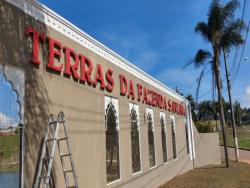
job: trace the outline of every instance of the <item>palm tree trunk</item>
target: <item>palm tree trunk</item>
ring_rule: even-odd
[[[238,143],[237,132],[235,122],[234,111],[232,103],[231,92],[231,85],[229,77],[228,69],[226,59],[226,52],[224,48],[223,49],[223,54],[225,67],[227,82],[228,94],[230,107],[231,113],[230,112],[231,116],[231,118],[233,129],[234,143],[235,149],[234,147],[235,151],[235,154],[236,162],[238,162],[239,154]]]
[[[214,58],[215,63],[214,66],[214,71],[215,75],[216,83],[218,94],[218,100],[220,111],[220,120],[222,131],[223,138],[224,148],[225,155],[226,167],[229,167],[228,151],[227,146],[225,130],[225,124],[226,126],[224,115],[224,111],[222,97],[221,88],[222,88],[220,75],[219,60],[220,55],[219,50],[214,50],[215,53],[213,54],[215,55]]]

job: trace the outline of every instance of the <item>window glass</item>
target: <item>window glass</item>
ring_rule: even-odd
[[[112,103],[110,103],[106,111],[106,165],[107,179],[107,183],[120,179],[120,173],[119,154],[119,133],[117,127],[117,121],[116,112],[114,107]]]
[[[20,115],[21,111],[21,107],[18,98],[18,93],[13,88],[12,83],[8,81],[6,76],[0,71],[0,180],[1,184],[0,187],[17,187],[21,185],[22,166],[22,162],[21,158],[22,154],[22,146],[20,141],[22,134],[18,126],[20,122],[21,117]]]
[[[171,120],[171,128],[172,138],[173,152],[173,158],[176,159],[177,159],[177,155],[176,140],[176,134],[175,123],[174,118],[172,115],[170,122]]]
[[[161,117],[160,120],[161,126],[161,130],[162,144],[163,159],[163,162],[167,162],[167,152],[166,137],[166,133],[165,122],[163,117]]]
[[[154,137],[154,133],[153,122],[152,115],[149,113],[147,117],[148,129],[148,136],[149,156],[150,167],[152,167],[156,165],[155,158],[155,152]]]
[[[132,172],[135,173],[141,171],[140,153],[140,146],[139,129],[138,120],[136,112],[134,108],[131,111],[131,145],[132,163]]]

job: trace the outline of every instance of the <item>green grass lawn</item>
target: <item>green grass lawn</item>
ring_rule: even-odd
[[[239,148],[245,149],[249,149],[250,151],[250,126],[244,126],[246,127],[238,128],[237,129],[237,134],[238,138]],[[234,142],[233,133],[232,129],[226,131],[227,141],[227,145],[230,146],[234,147]],[[220,133],[220,144],[223,145],[222,135]]]
[[[221,166],[210,166],[202,168],[195,169],[184,174],[176,177],[174,179],[163,185],[159,188],[249,188],[250,186],[250,165],[246,163],[240,163],[231,162],[229,168],[224,168],[225,165]]]
[[[14,135],[4,136],[0,135],[0,172],[5,172],[16,171],[18,170],[19,152],[19,135],[17,134],[12,134]]]

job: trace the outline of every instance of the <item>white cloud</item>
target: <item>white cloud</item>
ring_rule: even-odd
[[[242,106],[245,107],[249,108],[250,106],[250,85],[246,86],[245,93],[245,97],[244,95]]]
[[[157,75],[157,79],[164,83],[173,89],[176,87],[186,94],[192,94],[194,97],[197,89],[197,79],[200,73],[198,70],[191,69],[187,69],[183,70],[180,68],[166,68],[166,69],[161,72],[161,73]],[[206,75],[205,75],[201,83],[199,91],[199,96],[203,96],[199,100],[206,98],[210,98],[212,94],[207,92],[211,90],[211,80],[209,74],[208,74]],[[208,93],[209,94],[203,95],[206,93]]]
[[[145,50],[147,51],[141,52],[139,53],[135,59],[133,63],[147,71],[151,70],[152,69],[158,64],[159,64],[160,61],[159,61],[161,57],[160,53],[159,53],[155,51]]]
[[[158,74],[157,78],[163,82],[168,83],[168,82],[172,82],[176,84],[180,83],[185,84],[190,84],[194,83],[197,78],[197,75],[192,71],[182,71],[181,68],[168,68],[164,70],[159,74]]]
[[[13,119],[10,117],[9,117],[2,113],[0,113],[0,129],[2,127],[17,126],[16,123],[14,123]]]

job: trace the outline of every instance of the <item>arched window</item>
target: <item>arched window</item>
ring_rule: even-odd
[[[177,153],[176,138],[176,132],[175,123],[174,116],[170,116],[171,130],[172,135],[172,139],[173,153],[173,158],[176,159],[177,159]]]
[[[20,101],[23,101],[21,89],[22,91],[24,87],[23,82],[24,82],[23,77],[19,76],[20,71],[22,74],[23,72],[11,66],[7,66],[0,64],[0,161],[5,161],[0,165],[2,179],[7,180],[0,183],[4,187],[21,187],[23,182],[22,180],[23,176],[23,139],[23,129],[19,126],[23,119],[22,112],[23,107]]]
[[[161,132],[162,144],[163,160],[164,163],[167,162],[168,158],[167,160],[167,148],[166,141],[167,143],[166,138],[166,130],[165,123],[165,119],[163,115],[160,116]]]
[[[148,131],[148,136],[149,152],[149,157],[150,167],[154,167],[156,165],[155,156],[155,152],[154,137],[154,128],[152,114],[150,113],[147,114]]]
[[[18,96],[16,91],[14,90],[11,82],[7,81],[4,75],[0,73],[0,93],[1,91],[0,98],[0,129],[16,128],[18,125],[20,121],[20,104],[18,100]]]
[[[134,107],[131,110],[130,117],[131,115],[131,146],[132,164],[132,172],[135,173],[141,171],[140,151],[140,137],[138,120],[137,113]]]
[[[119,151],[119,137],[118,124],[116,110],[112,102],[110,102],[107,107],[106,112],[106,167],[107,179],[107,183],[120,179],[120,170]]]

